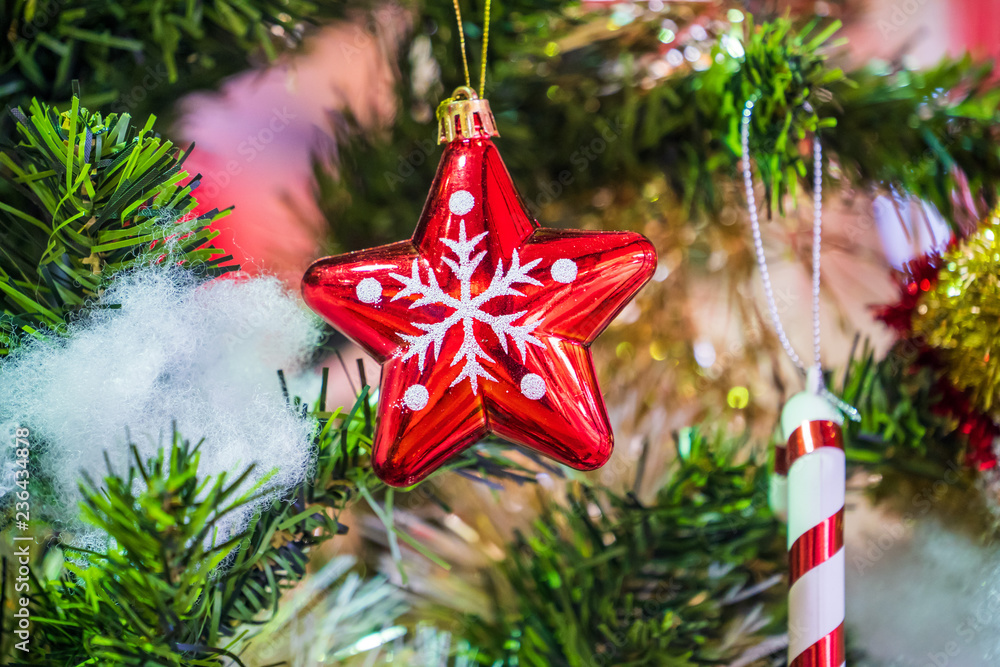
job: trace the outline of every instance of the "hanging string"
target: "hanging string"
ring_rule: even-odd
[[[487,60],[487,50],[489,38],[490,19],[491,11],[491,0],[486,0],[484,11],[484,31],[482,44],[481,65],[480,78],[479,97],[484,99],[485,91],[486,66]]]
[[[742,149],[742,163],[747,202],[757,260],[772,321],[780,342],[788,356],[799,370],[806,372],[807,368],[792,346],[783,327],[777,307],[764,252],[753,182],[749,150],[749,128],[754,106],[754,100],[747,100],[743,113],[741,133]],[[819,343],[818,306],[819,302],[818,277],[818,243],[821,237],[822,212],[820,202],[814,210],[813,311],[814,315],[813,328],[814,355],[815,365],[819,367]],[[814,201],[821,201],[821,175],[818,171],[814,184]],[[814,151],[821,156],[818,139],[814,139]]]
[[[858,411],[830,392],[823,383],[821,356],[820,292],[822,223],[822,149],[818,136],[813,137],[813,160],[814,166],[813,199],[814,207],[812,261],[812,303],[813,359],[812,368],[807,368],[792,346],[782,324],[775,299],[763,245],[753,183],[749,145],[749,129],[755,102],[752,98],[746,101],[743,113],[741,127],[742,167],[748,208],[757,260],[772,321],[782,347],[796,367],[808,376],[813,385],[808,389],[829,399],[853,420],[861,419]]]
[[[463,23],[459,4],[459,0],[453,0],[456,16],[463,64],[464,68],[465,80],[466,86],[471,87],[471,81],[469,68],[466,54],[465,39]]]

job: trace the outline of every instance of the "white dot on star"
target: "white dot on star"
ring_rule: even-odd
[[[360,281],[356,287],[356,293],[357,297],[361,302],[369,304],[377,303],[381,300],[382,294],[382,286],[378,280],[372,277],[368,277]]]
[[[543,378],[536,374],[527,374],[521,379],[520,387],[522,394],[527,398],[531,400],[537,400],[543,397],[546,392],[546,385]]]
[[[471,193],[465,190],[459,190],[452,194],[449,200],[449,208],[452,213],[456,215],[464,215],[471,211],[475,203],[475,198]]]
[[[417,384],[409,387],[404,394],[404,402],[407,408],[413,411],[418,411],[422,409],[427,405],[429,398],[429,393],[423,385]]]
[[[555,261],[551,268],[551,275],[554,281],[564,283],[570,283],[577,277],[578,269],[576,264],[573,260],[562,258]]]

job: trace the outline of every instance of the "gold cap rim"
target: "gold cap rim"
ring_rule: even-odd
[[[475,91],[469,86],[462,86],[455,89],[452,96],[441,103],[438,108],[438,144],[449,143],[457,140],[495,137],[499,136],[496,125],[488,100],[479,98]]]

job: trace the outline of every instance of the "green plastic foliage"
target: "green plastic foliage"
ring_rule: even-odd
[[[958,232],[969,233],[964,227],[970,212],[962,210],[962,192],[968,193],[980,208],[979,218],[996,207],[1000,170],[1000,90],[992,63],[976,63],[968,56],[957,59],[946,58],[925,72],[890,68],[884,64],[875,64],[849,75],[852,85],[832,88],[833,98],[820,109],[837,121],[837,130],[822,133],[824,146],[834,154],[847,182],[873,188],[893,187],[895,191],[910,193],[934,204]]]
[[[376,403],[366,388],[351,410],[345,414],[339,409],[332,413],[322,412],[317,405],[313,414],[320,422],[314,439],[317,455],[315,466],[308,480],[288,497],[274,501],[270,507],[253,518],[240,548],[215,587],[220,604],[219,623],[209,634],[209,642],[214,644],[221,637],[238,636],[242,625],[258,625],[277,614],[282,592],[299,582],[305,575],[310,551],[314,547],[347,531],[347,527],[337,521],[339,514],[359,496],[358,487],[379,487],[380,483],[371,470],[367,456],[371,446],[372,422],[367,418]],[[293,409],[304,410],[305,406],[295,402]]]
[[[466,622],[480,664],[543,667],[589,667],[593,665],[669,666],[725,664],[761,640],[766,632],[780,633],[785,591],[778,575],[784,568],[783,528],[768,511],[766,470],[752,463],[734,463],[735,445],[690,429],[682,431],[677,466],[651,504],[643,505],[636,498],[575,486],[567,507],[551,502],[530,534],[519,536],[501,570],[500,591],[509,590],[509,605],[496,611],[497,622],[474,617]],[[758,618],[759,624],[739,625],[749,610],[766,601],[773,617]]]
[[[277,612],[281,593],[304,578],[310,549],[347,531],[336,518],[357,495],[359,485],[379,487],[367,461],[372,425],[368,416],[373,404],[367,389],[349,413],[313,411],[319,422],[314,442],[318,456],[311,475],[301,487],[257,513],[246,527],[219,542],[216,531],[222,518],[253,499],[253,491],[235,493],[249,469],[231,481],[224,475],[212,479],[198,475],[198,449],[175,433],[172,445],[151,462],[133,461],[126,472],[115,471],[109,461],[110,474],[99,485],[88,479],[82,485],[81,518],[109,535],[112,546],[104,553],[85,553],[86,567],[68,564],[61,578],[47,582],[37,576],[32,584],[33,619],[40,631],[32,638],[38,664],[91,664],[216,666],[248,638],[248,629],[264,623]],[[137,493],[133,481],[141,477],[145,490]],[[307,411],[297,400],[289,408]]]
[[[71,82],[80,81],[87,106],[95,109],[136,112],[167,109],[185,90],[213,86],[223,78],[249,66],[248,55],[258,51],[273,59],[280,47],[297,45],[301,37],[303,21],[338,15],[344,4],[298,0],[217,0],[197,3],[187,0],[142,0],[127,2],[116,0],[8,0],[0,11],[0,29],[5,37],[0,43],[0,105],[21,105],[36,97],[47,103],[67,103],[72,96]]]
[[[653,89],[643,119],[651,128],[646,132],[644,149],[652,149],[666,143],[683,145],[702,136],[706,144],[678,151],[680,172],[674,181],[688,205],[715,210],[712,199],[719,177],[732,177],[741,154],[740,128],[746,102],[752,98],[755,102],[750,131],[750,149],[755,162],[756,176],[765,185],[769,209],[781,212],[785,196],[796,194],[798,182],[812,179],[810,154],[802,152],[801,141],[819,130],[835,125],[835,121],[816,110],[820,107],[817,92],[844,81],[844,72],[827,64],[828,40],[840,27],[837,21],[814,33],[816,22],[797,30],[789,19],[779,19],[757,26],[748,18],[741,41],[744,54],[740,58],[722,47],[715,49],[713,63],[703,72],[695,71]],[[670,120],[664,122],[648,115],[655,108]]]
[[[955,388],[949,389],[944,370],[922,340],[904,340],[897,343],[881,361],[867,348],[851,362],[842,392],[843,399],[858,408],[861,422],[844,421],[845,448],[849,465],[872,475],[867,491],[871,497],[889,505],[908,523],[929,515],[977,539],[995,539],[998,527],[995,514],[987,505],[991,502],[982,489],[982,476],[977,468],[988,453],[974,450],[970,444],[970,435],[979,438],[975,422],[958,418],[972,403]],[[862,554],[854,565],[861,570],[873,564]]]
[[[311,409],[295,398],[288,408],[316,418],[315,463],[304,483],[262,509],[242,529],[219,541],[217,528],[230,512],[254,499],[253,491],[235,492],[249,470],[231,481],[224,475],[214,478],[198,475],[198,445],[192,445],[175,433],[172,444],[153,461],[132,461],[127,471],[116,471],[109,460],[109,474],[100,485],[88,479],[82,485],[81,518],[109,535],[111,546],[103,553],[82,552],[87,565],[66,564],[64,573],[51,580],[40,574],[45,564],[37,563],[31,585],[33,635],[28,664],[171,666],[221,666],[253,642],[256,629],[277,616],[283,593],[306,577],[308,561],[316,546],[348,531],[338,518],[350,504],[385,491],[369,464],[376,402],[366,386],[351,410],[327,412],[321,399]],[[520,467],[487,445],[469,450],[447,464],[445,470],[460,469],[485,476],[525,478]],[[392,524],[392,495],[386,491],[384,508],[390,540],[399,538],[428,554],[426,549]],[[145,490],[139,492],[134,482],[141,477]],[[423,496],[435,497],[429,488]]]
[[[86,664],[207,666],[221,664],[216,657],[225,651],[199,644],[200,632],[218,612],[219,595],[213,594],[213,573],[230,555],[244,537],[238,532],[224,540],[216,540],[219,523],[228,514],[254,499],[253,491],[237,491],[251,471],[247,470],[230,480],[225,473],[211,480],[198,475],[199,447],[174,435],[172,446],[150,461],[140,461],[138,451],[132,447],[134,460],[120,477],[112,471],[100,485],[87,478],[82,484],[81,517],[114,539],[104,553],[83,552],[84,563],[66,563],[64,575],[53,581],[33,580],[32,591],[34,633],[29,664],[82,665]],[[140,477],[145,489],[136,492]]]
[[[747,98],[757,99],[749,138],[756,180],[763,185],[768,212],[780,213],[789,196],[812,186],[812,157],[806,140],[818,130],[824,147],[827,184],[873,190],[893,187],[929,199],[954,225],[959,218],[952,195],[965,177],[974,196],[993,202],[1000,178],[998,88],[987,65],[974,65],[969,59],[946,60],[929,72],[892,71],[879,64],[845,74],[832,59],[837,53],[836,22],[801,26],[784,17],[756,24],[748,17],[720,36],[706,69],[683,67],[661,79],[652,78],[643,64],[662,57],[661,21],[669,17],[684,29],[693,22],[689,7],[667,7],[660,13],[650,12],[612,33],[603,27],[615,19],[613,9],[514,0],[494,2],[486,92],[502,136],[496,141],[530,208],[536,210],[555,200],[567,206],[602,187],[610,189],[615,207],[639,196],[644,181],[664,175],[693,220],[712,219],[740,192],[740,123]],[[418,218],[438,157],[432,109],[464,80],[447,2],[423,6],[414,36],[400,50],[399,111],[390,128],[364,130],[349,121],[337,147],[337,169],[318,169],[318,202],[330,223],[330,251],[350,250],[407,236]],[[464,10],[473,71],[478,57],[478,7]],[[425,68],[414,57],[428,44],[442,75],[429,86]]]
[[[845,444],[848,460],[882,474],[895,470],[937,479],[943,476],[945,471],[963,465],[967,439],[957,431],[957,421],[942,414],[942,396],[936,387],[941,375],[921,360],[921,349],[909,341],[900,341],[883,358],[877,361],[872,350],[867,348],[849,362],[849,370],[840,394],[845,402],[858,408],[861,418],[859,422],[849,420],[844,422]]]
[[[44,329],[58,330],[67,317],[96,295],[103,281],[120,270],[162,262],[183,263],[203,276],[214,276],[236,268],[210,242],[219,234],[208,227],[231,211],[214,209],[201,215],[193,212],[198,203],[192,194],[199,182],[182,169],[186,155],[153,132],[154,116],[141,127],[133,125],[129,115],[89,113],[74,97],[71,109],[65,113],[34,100],[27,114],[15,109],[16,137],[0,149],[0,178],[18,189],[19,198],[0,203],[0,355],[6,352],[22,334],[38,335]]]

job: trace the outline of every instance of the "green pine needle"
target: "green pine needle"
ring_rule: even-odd
[[[664,176],[692,220],[716,221],[738,193],[741,118],[746,99],[757,96],[750,136],[756,179],[765,187],[768,212],[779,213],[790,197],[812,188],[812,158],[802,141],[818,131],[824,148],[827,184],[874,191],[893,187],[931,201],[957,229],[962,218],[952,195],[966,179],[973,197],[992,207],[1000,182],[998,87],[989,65],[974,64],[970,58],[948,59],[924,73],[878,63],[846,74],[834,60],[841,53],[837,22],[801,25],[783,17],[755,24],[749,17],[720,34],[703,70],[685,66],[659,79],[636,63],[661,59],[661,20],[671,18],[683,29],[692,22],[686,6],[635,19],[613,32],[605,28],[614,10],[512,1],[494,3],[488,95],[501,134],[498,144],[530,208],[536,210],[554,200],[571,207],[577,195],[589,204],[598,187],[616,192],[615,207],[639,198],[643,183]],[[437,163],[433,109],[460,79],[454,45],[433,31],[452,22],[449,5],[430,3],[421,8],[420,30],[400,50],[399,110],[391,127],[371,132],[347,117],[338,125],[337,163],[332,170],[325,155],[315,163],[319,204],[330,224],[328,250],[340,252],[406,237],[417,220]],[[424,46],[416,40],[428,42],[442,75],[430,84],[411,56]],[[567,221],[584,216],[586,209],[561,212]]]
[[[46,330],[58,332],[66,319],[97,295],[104,281],[119,271],[162,263],[183,264],[206,279],[237,268],[211,243],[218,234],[210,226],[232,210],[193,214],[198,203],[193,194],[200,177],[192,178],[180,167],[186,155],[153,132],[154,116],[139,128],[128,115],[90,113],[74,96],[71,110],[63,113],[35,99],[26,113],[19,109],[11,112],[17,135],[0,149],[0,178],[18,190],[24,207],[0,205],[0,233],[4,240],[0,253],[0,354],[4,354],[24,335],[38,336]]]
[[[581,486],[573,488],[567,508],[550,502],[530,533],[519,536],[493,578],[497,600],[505,600],[491,617],[468,618],[463,625],[480,664],[540,667],[582,667],[596,664],[640,666],[726,664],[768,636],[783,633],[785,588],[779,584],[786,564],[783,528],[768,510],[766,469],[756,464],[734,462],[744,440],[726,441],[691,428],[684,434],[686,445],[671,475],[651,504],[641,504],[636,498]]]
[[[26,105],[33,96],[47,103],[68,103],[76,86],[84,91],[84,105],[96,109],[143,113],[149,109],[165,109],[188,90],[213,87],[223,78],[249,66],[251,55],[260,54],[272,60],[280,49],[298,46],[308,22],[342,15],[345,4],[301,0],[218,0],[208,3],[180,0],[92,1],[84,0],[13,0],[6,3],[0,18],[0,106]]]

